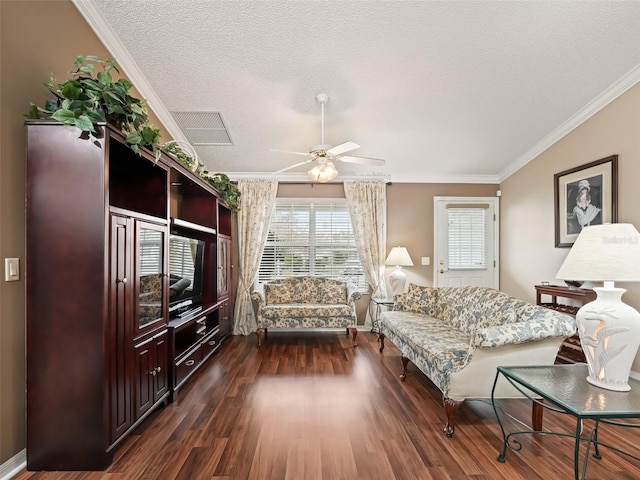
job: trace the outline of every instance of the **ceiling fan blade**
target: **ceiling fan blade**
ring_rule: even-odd
[[[308,156],[312,156],[312,154],[310,153],[299,152],[291,151],[287,151],[271,149],[270,151],[272,152],[285,153],[291,154]]]
[[[272,173],[274,174],[278,174],[294,168],[300,166],[314,161],[316,159],[314,158],[308,160],[289,166],[275,172]]]
[[[365,165],[380,166],[385,164],[385,160],[381,159],[369,158],[365,157],[346,156],[342,156],[335,159],[347,163],[352,163]]]
[[[354,142],[348,141],[333,147],[327,150],[328,155],[337,156],[350,151],[360,148],[360,145]]]

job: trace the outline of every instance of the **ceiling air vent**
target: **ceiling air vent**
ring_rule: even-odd
[[[174,111],[172,115],[182,130],[190,144],[194,146],[209,145],[234,145],[227,130],[221,115],[219,112],[196,112]]]

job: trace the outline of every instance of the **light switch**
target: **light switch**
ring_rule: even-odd
[[[430,257],[421,257],[421,264],[424,265],[430,265]]]
[[[5,258],[5,281],[18,281],[20,277],[19,268],[19,258]]]

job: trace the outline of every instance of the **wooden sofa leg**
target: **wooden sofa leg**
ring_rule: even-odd
[[[444,432],[447,437],[452,437],[454,433],[455,425],[455,416],[457,412],[460,407],[464,402],[464,400],[456,400],[448,398],[443,396],[443,403],[447,417],[447,422],[444,428]]]
[[[351,334],[352,338],[352,342],[353,346],[357,346],[356,339],[358,332],[357,328],[353,327],[349,327],[348,330]]]
[[[532,402],[532,426],[533,430],[538,431],[542,431],[543,419],[544,408],[541,404],[536,402]],[[543,399],[538,399],[537,398],[538,402],[543,402]]]
[[[257,347],[259,348],[262,344],[262,340],[265,335],[266,337],[266,330],[268,329],[263,328],[259,328],[256,330],[257,340]]]
[[[409,361],[409,358],[404,356],[401,356],[402,366],[403,368],[402,373],[400,376],[401,381],[403,381],[406,379],[407,373],[407,369]]]
[[[384,349],[384,342],[385,336],[384,334],[380,334],[377,341],[381,344],[380,345],[379,352],[382,353]]]

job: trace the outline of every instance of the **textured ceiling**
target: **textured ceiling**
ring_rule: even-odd
[[[305,159],[299,156],[269,151],[274,149],[306,152],[321,141],[320,108],[314,96],[325,92],[330,98],[325,110],[325,143],[335,145],[351,139],[363,147],[349,154],[386,159],[382,168],[338,163],[342,175],[381,175],[397,182],[445,181],[496,182],[508,176],[640,79],[640,1],[518,1],[323,1],[73,0],[76,5],[176,139],[186,138],[170,112],[220,112],[233,145],[196,147],[200,159],[212,171],[229,173],[233,178],[257,172],[268,174]],[[301,178],[306,168],[293,169],[286,178]]]

